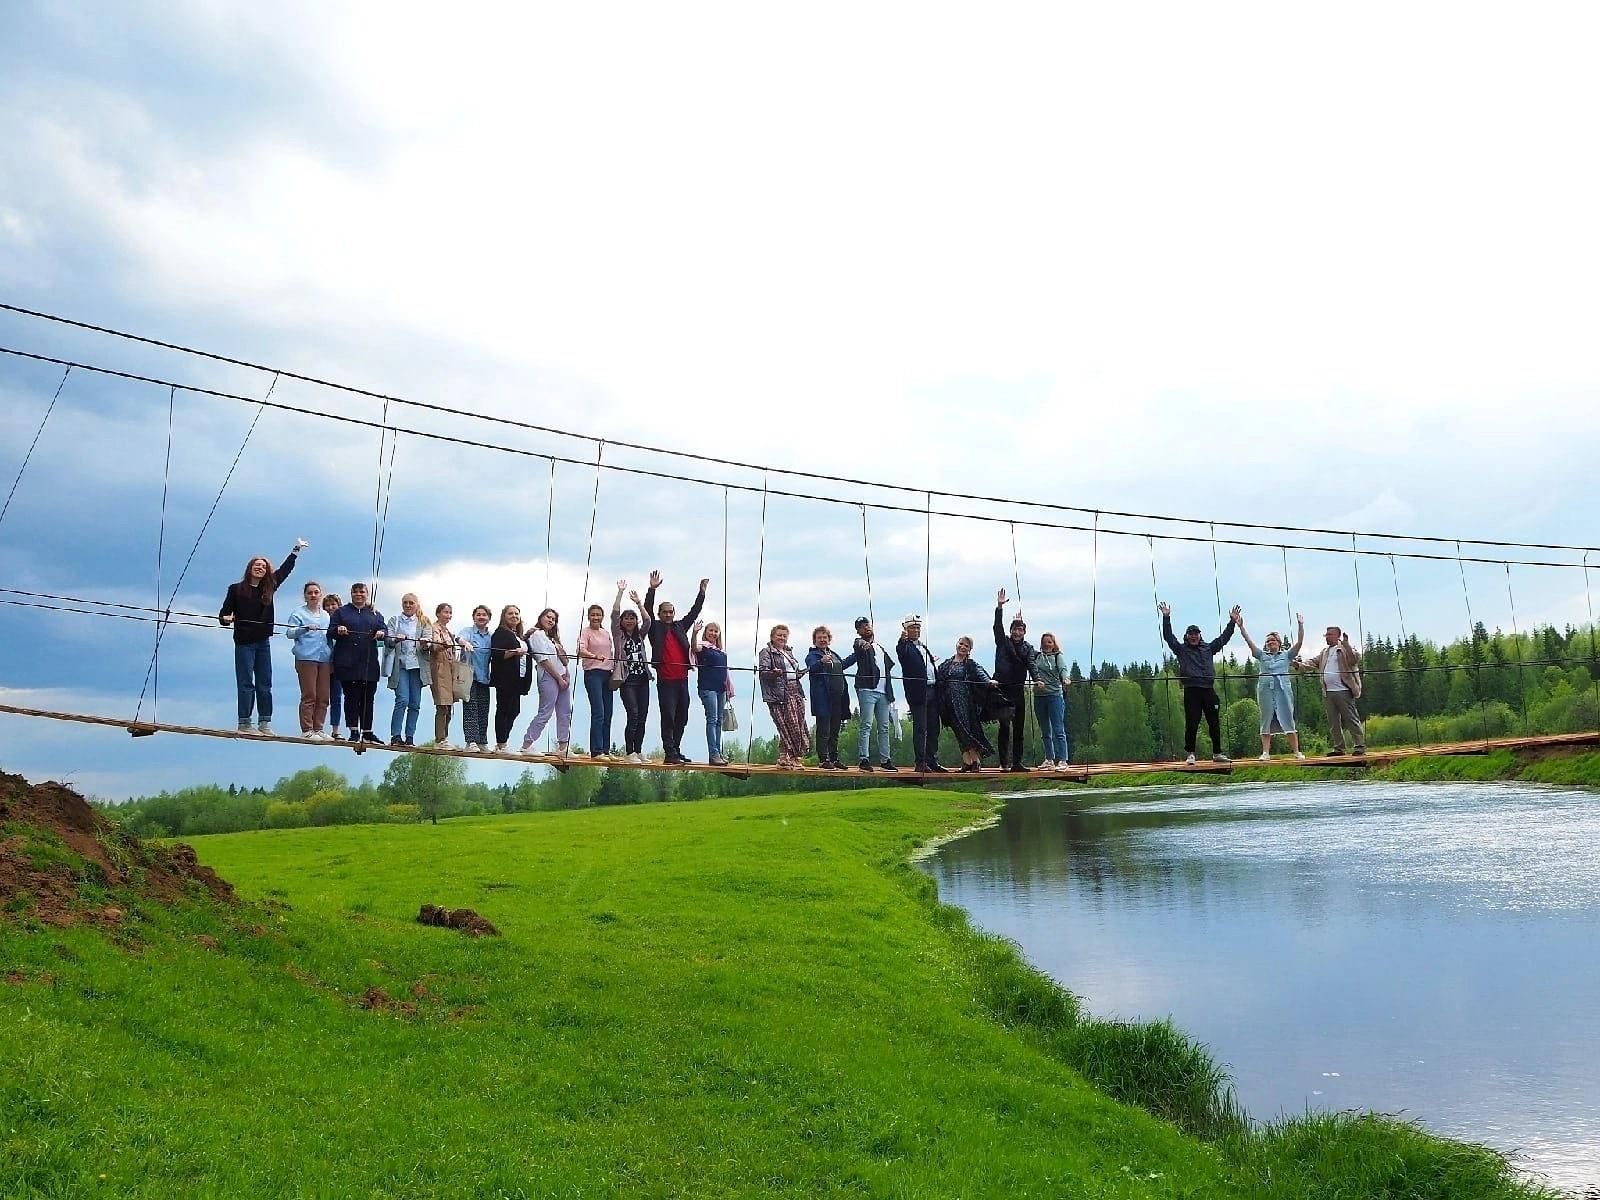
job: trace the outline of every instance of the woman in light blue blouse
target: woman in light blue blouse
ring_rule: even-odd
[[[402,596],[402,613],[389,619],[387,627],[385,673],[395,698],[391,720],[390,745],[412,746],[420,710],[423,681],[423,643],[431,634],[431,623],[422,611],[418,597],[413,592]]]
[[[327,639],[329,615],[324,609],[321,584],[313,579],[303,587],[304,603],[291,614],[285,633],[291,645],[301,695],[298,713],[301,737],[310,740],[324,740],[323,728],[329,709],[332,648]]]
[[[1239,630],[1252,654],[1259,663],[1258,693],[1257,698],[1260,711],[1261,761],[1270,760],[1271,741],[1274,731],[1287,737],[1292,751],[1297,759],[1303,759],[1295,723],[1293,685],[1291,662],[1299,652],[1304,638],[1304,618],[1296,613],[1297,635],[1292,647],[1285,649],[1281,635],[1275,631],[1269,633],[1259,648],[1246,630],[1241,613],[1237,621]]]

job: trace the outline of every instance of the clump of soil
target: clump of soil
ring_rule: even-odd
[[[454,929],[470,936],[499,936],[499,931],[493,924],[470,908],[450,909],[435,905],[423,904],[416,921],[424,925]]]
[[[162,848],[148,846],[113,825],[78,793],[58,783],[28,784],[23,777],[0,773],[0,914],[16,914],[60,926],[92,921],[114,927],[127,917],[124,904],[106,905],[105,889],[169,904],[189,896],[232,902],[233,887],[199,862],[193,849],[185,844]],[[100,893],[96,902],[87,891]]]
[[[415,1017],[417,1013],[417,1004],[409,1002],[396,1000],[382,987],[373,986],[368,988],[358,1001],[360,1007],[370,1011],[391,1012],[404,1017]]]

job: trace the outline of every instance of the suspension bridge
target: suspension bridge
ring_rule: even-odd
[[[1293,613],[1289,555],[1335,556],[1350,562],[1358,630],[1364,639],[1362,567],[1387,569],[1403,641],[1407,628],[1397,561],[1449,564],[1458,572],[1469,630],[1475,621],[1466,567],[1473,564],[1503,570],[1520,678],[1528,669],[1560,664],[1524,655],[1517,625],[1512,569],[1580,575],[1590,627],[1588,666],[1600,705],[1590,571],[1591,546],[1245,522],[1100,508],[951,490],[749,462],[692,449],[655,446],[514,418],[481,416],[430,401],[394,395],[2,302],[21,330],[40,327],[86,335],[102,346],[132,346],[170,361],[192,361],[258,373],[266,385],[257,396],[180,378],[177,367],[160,373],[19,344],[0,344],[0,361],[61,371],[0,509],[0,534],[54,414],[75,375],[118,381],[165,396],[165,454],[150,606],[32,587],[0,586],[0,605],[136,623],[151,631],[149,660],[134,709],[125,717],[0,702],[3,715],[126,731],[137,737],[166,734],[329,748],[337,742],[160,721],[161,648],[169,628],[192,627],[223,633],[213,615],[176,606],[177,597],[265,413],[283,412],[372,433],[378,438],[369,577],[376,597],[395,489],[395,456],[401,440],[459,446],[545,465],[549,497],[545,522],[545,589],[549,594],[558,468],[592,474],[582,595],[588,597],[605,479],[614,475],[689,485],[721,498],[723,603],[728,595],[729,497],[740,492],[760,500],[760,533],[756,565],[755,626],[760,629],[768,555],[768,502],[780,499],[858,511],[867,609],[873,617],[871,513],[897,514],[923,524],[923,612],[931,608],[935,519],[974,522],[1009,534],[1015,599],[1021,602],[1023,581],[1017,527],[1086,536],[1091,550],[1088,650],[1090,712],[1105,681],[1094,678],[1099,620],[1101,545],[1107,538],[1142,545],[1148,557],[1152,602],[1161,599],[1156,546],[1179,543],[1209,548],[1218,618],[1223,610],[1218,547],[1245,547],[1279,556],[1286,612]],[[254,413],[176,575],[168,525],[178,396],[246,407]],[[1598,744],[1600,730],[1532,731],[1524,708],[1522,734],[1428,743],[1418,722],[1414,745],[1373,749],[1367,754],[1273,760],[1295,766],[1365,768],[1412,757]],[[470,753],[449,748],[366,745],[372,751],[437,754],[548,765],[560,771],[579,764],[642,771],[704,772],[745,778],[796,773],[752,760],[747,737],[744,761],[720,765],[568,755]],[[1174,769],[1205,773],[1228,772],[1229,763],[1179,764],[1171,731],[1163,731],[1163,757],[1152,761],[1073,764],[1033,775],[1081,783],[1110,774]],[[370,413],[293,402],[276,394],[284,380],[377,410]],[[974,776],[903,769],[873,775],[884,782],[933,783]],[[507,431],[551,439],[561,449],[513,444]],[[1399,666],[1387,670],[1412,680],[1431,668]],[[1018,776],[989,769],[977,777],[1013,782]],[[1169,691],[1176,680],[1164,668],[1155,683]],[[749,686],[750,729],[760,688]],[[428,417],[447,417],[448,428],[428,427]],[[752,674],[755,667],[730,664],[730,670]],[[1166,651],[1158,642],[1156,662],[1166,664]],[[839,774],[801,767],[808,776]],[[1472,672],[1473,665],[1442,668]]]

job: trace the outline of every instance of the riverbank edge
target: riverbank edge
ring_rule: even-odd
[[[1369,780],[1411,782],[1520,782],[1600,791],[1600,751],[1554,748],[1525,750],[1498,750],[1483,754],[1417,756],[1378,767],[1301,767],[1286,763],[1259,764],[1253,760],[1235,763],[1231,773],[1191,772],[1180,769],[1145,771],[1095,777],[1085,788],[1048,779],[1018,780],[1024,786],[1008,789],[1002,796],[1044,790],[1069,793],[1074,790],[1098,791],[1117,788],[1167,786],[1223,786],[1242,783],[1304,783],[1344,780]]]
[[[940,900],[936,882],[923,867],[944,845],[997,825],[1010,793],[991,797],[992,810],[960,829],[922,841],[892,865],[903,887],[924,905],[933,924],[952,939],[978,985],[977,997],[992,1019],[1111,1096],[1175,1124],[1186,1133],[1214,1146],[1256,1197],[1360,1196],[1446,1200],[1561,1200],[1567,1195],[1520,1174],[1510,1159],[1491,1148],[1434,1134],[1413,1122],[1384,1114],[1360,1112],[1310,1114],[1257,1124],[1238,1104],[1228,1074],[1205,1046],[1167,1020],[1131,1022],[1093,1017],[1074,992],[1031,964],[1016,941],[975,928],[965,910]],[[1450,770],[1447,760],[1415,759],[1394,766],[1440,763],[1426,778],[1439,781],[1515,779],[1528,764],[1492,763],[1497,772],[1516,768],[1518,775],[1483,773],[1500,754],[1461,759],[1479,766],[1468,774]],[[1136,778],[1139,786],[1220,782],[1217,777],[1153,771]],[[1247,782],[1306,781],[1305,768],[1250,767]],[[1369,775],[1418,781],[1416,774],[1385,768]],[[1313,779],[1348,779],[1349,770],[1333,768],[1313,774]],[[1600,774],[1600,753],[1589,753],[1589,768]],[[1563,778],[1529,780],[1582,787]]]

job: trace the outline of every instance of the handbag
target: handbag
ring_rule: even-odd
[[[722,711],[721,726],[723,732],[735,732],[739,729],[737,718],[733,706],[729,704],[725,704]]]
[[[470,698],[475,678],[473,664],[470,659],[458,659],[453,665],[454,692],[456,700],[466,700]]]

